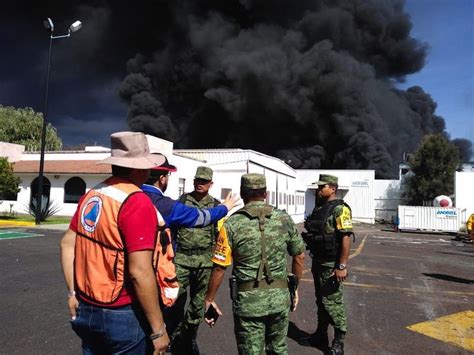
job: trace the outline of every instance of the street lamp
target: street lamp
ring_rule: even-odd
[[[44,165],[44,160],[46,139],[47,119],[48,95],[51,63],[52,49],[52,44],[53,40],[57,39],[70,37],[72,32],[76,32],[81,29],[82,25],[81,21],[76,21],[69,26],[68,33],[64,35],[54,36],[54,25],[52,19],[48,18],[42,22],[50,34],[49,54],[48,58],[47,75],[46,80],[45,101],[43,117],[43,122],[41,134],[40,166],[39,167],[38,183],[37,204],[35,219],[36,225],[39,225],[41,221],[42,203],[43,187]]]

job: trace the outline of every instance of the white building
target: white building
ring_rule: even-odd
[[[225,198],[229,191],[239,193],[241,175],[247,173],[263,173],[267,180],[267,203],[287,211],[297,223],[301,222],[310,214],[314,207],[314,190],[309,186],[316,181],[321,173],[339,176],[338,198],[343,198],[351,206],[354,220],[373,224],[376,219],[390,221],[397,211],[398,205],[403,203],[400,190],[404,175],[401,168],[399,180],[375,180],[375,170],[339,170],[307,169],[295,170],[279,159],[253,150],[237,149],[173,149],[173,143],[156,137],[147,136],[151,151],[165,154],[171,164],[176,165],[179,170],[171,175],[166,194],[176,200],[182,193],[192,191],[195,171],[199,165],[210,166],[214,171],[214,184],[210,191],[211,195],[219,199]],[[110,147],[86,147],[85,151],[49,152],[45,153],[44,180],[43,191],[59,209],[58,215],[71,216],[75,211],[79,198],[91,188],[111,175],[111,165],[95,163],[110,156]],[[26,213],[32,196],[36,195],[40,153],[25,152],[21,145],[4,144],[0,143],[0,155],[8,157],[10,161],[15,162],[14,173],[21,178],[20,190],[16,199],[0,201],[0,212]],[[474,171],[456,172],[456,207],[465,208],[469,214],[474,212]]]
[[[174,150],[174,155],[195,159],[203,162],[214,170],[214,183],[212,193],[215,197],[223,199],[231,191],[235,193],[239,193],[240,187],[240,178],[242,174],[251,173],[260,173],[266,176],[267,186],[267,203],[287,211],[297,223],[304,219],[305,189],[297,184],[296,175],[296,171],[281,160],[252,150],[234,149],[184,149],[182,150]]]
[[[225,198],[229,191],[239,194],[241,174],[261,172],[267,177],[268,193],[267,202],[281,209],[285,209],[297,221],[301,221],[304,215],[304,189],[298,189],[296,181],[296,171],[279,159],[255,151],[238,149],[194,150],[173,150],[173,143],[156,137],[147,136],[151,152],[159,152],[165,154],[171,164],[176,165],[179,170],[171,175],[166,195],[176,199],[183,193],[192,191],[195,171],[199,165],[206,165],[214,170],[214,184],[210,191],[211,195],[219,199]],[[79,198],[91,188],[111,175],[110,164],[96,164],[110,155],[110,148],[102,147],[86,147],[85,151],[47,152],[45,155],[43,192],[58,209],[57,215],[72,216],[75,211]],[[40,153],[24,152],[14,166],[14,173],[21,178],[20,190],[16,200],[4,201],[0,204],[0,212],[26,213],[32,197],[37,191]]]
[[[319,180],[319,174],[328,174],[336,176],[339,178],[337,198],[343,198],[345,202],[349,204],[352,210],[352,214],[353,220],[368,223],[374,223],[375,219],[374,190],[375,170],[343,170],[303,169],[297,171],[297,178],[299,186],[303,186],[306,198],[305,212],[305,216],[308,216],[314,208],[315,202],[314,190],[310,189],[311,184]]]
[[[455,173],[455,205],[457,208],[466,209],[466,214],[467,218],[474,213],[474,170],[472,171],[464,171]]]

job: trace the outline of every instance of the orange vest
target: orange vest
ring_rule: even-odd
[[[79,207],[74,265],[76,287],[80,293],[92,301],[105,305],[114,303],[119,297],[123,289],[126,277],[126,268],[125,247],[118,225],[118,217],[123,203],[133,194],[141,191],[137,186],[113,177],[98,185],[88,192]],[[163,250],[160,243],[161,238],[156,238],[154,254],[154,264],[157,278],[162,296],[167,293],[160,284],[161,274],[167,274],[169,279],[173,281],[171,275],[174,270],[174,280],[169,287],[176,288],[177,283],[174,265],[171,260],[158,254]],[[169,247],[163,255],[167,257]],[[170,304],[174,303],[175,297]],[[166,303],[170,303],[169,298]],[[161,217],[157,211],[158,217]]]
[[[160,291],[161,300],[164,306],[171,307],[175,302],[178,296],[179,286],[174,262],[174,249],[173,251],[171,232],[169,228],[164,229],[160,228],[156,241],[153,262],[154,267],[157,271],[157,279]],[[158,213],[159,221],[163,221],[161,215]]]

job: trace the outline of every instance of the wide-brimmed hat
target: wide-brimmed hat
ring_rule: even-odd
[[[152,170],[167,171],[172,172],[176,172],[177,170],[176,166],[169,164],[168,159],[163,154],[159,153],[153,153],[153,155],[159,155],[163,157],[164,158],[164,162],[160,165],[156,167],[152,168]]]
[[[165,160],[164,156],[150,153],[148,143],[145,135],[140,132],[136,132],[125,131],[111,134],[111,156],[97,163],[98,164],[108,164],[135,169],[150,169],[161,165]]]

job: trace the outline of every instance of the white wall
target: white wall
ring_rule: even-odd
[[[110,175],[91,175],[85,176],[66,174],[44,174],[44,178],[48,179],[51,185],[50,192],[50,201],[59,207],[57,215],[66,216],[72,216],[76,210],[77,204],[73,203],[64,203],[64,183],[72,177],[77,176],[82,178],[86,184],[86,191],[107,178]],[[4,201],[0,205],[0,212],[10,212],[10,204],[13,204],[12,211],[26,215],[31,197],[31,183],[37,176],[37,174],[18,174],[21,179],[20,188],[16,201]]]
[[[401,198],[401,184],[400,180],[388,180],[376,179],[374,182],[374,197],[375,217],[377,220],[392,221],[393,217],[397,216],[398,212],[398,206],[406,204],[404,199]]]
[[[205,165],[204,163],[197,160],[189,159],[180,156],[172,155],[168,155],[167,157],[170,164],[177,166],[177,171],[171,174],[168,187],[166,191],[166,195],[174,199],[178,199],[180,195],[179,194],[179,178],[185,179],[185,185],[184,192],[190,192],[194,190],[193,183],[194,177],[197,167],[201,165]]]
[[[469,171],[465,172],[455,172],[455,207],[462,209],[466,209],[466,216],[468,217],[474,213],[474,171]]]
[[[339,186],[338,197],[343,199],[351,206],[353,220],[368,223],[374,223],[375,219],[374,198],[374,190],[375,170],[325,170],[301,169],[297,171],[297,179],[299,184],[306,187],[306,193],[305,216],[309,215],[314,207],[314,192],[308,189],[309,185],[319,180],[319,174],[329,174],[339,177]]]

